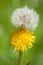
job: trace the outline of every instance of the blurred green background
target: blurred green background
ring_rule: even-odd
[[[11,16],[13,11],[17,8],[22,7],[26,5],[30,8],[32,8],[37,11],[40,16],[40,20],[37,28],[35,31],[36,38],[36,42],[34,43],[33,48],[29,49],[28,50],[28,51],[23,53],[23,60],[22,65],[27,65],[25,64],[30,63],[30,65],[43,65],[43,0],[0,0],[0,65],[17,65],[18,56],[18,52],[14,52],[12,47],[9,42],[10,40],[11,33],[16,29],[16,26],[15,28],[11,22]]]

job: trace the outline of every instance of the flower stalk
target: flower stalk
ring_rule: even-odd
[[[19,52],[18,63],[18,65],[21,65],[22,59],[22,52]]]

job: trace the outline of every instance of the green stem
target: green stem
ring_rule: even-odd
[[[21,65],[22,57],[22,52],[19,52],[18,63],[18,65]]]

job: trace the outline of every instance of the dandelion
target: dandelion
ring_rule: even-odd
[[[37,12],[32,9],[29,8],[28,9],[26,5],[25,7],[16,9],[13,13],[11,19],[14,26],[15,24],[18,28],[19,25],[20,27],[23,26],[23,27],[31,30],[35,30],[38,24],[39,19],[39,15],[36,13]]]
[[[16,27],[20,27],[20,29],[15,31],[14,33],[13,31],[10,41],[11,46],[12,44],[13,49],[16,49],[14,50],[19,51],[19,54],[18,65],[21,65],[21,57],[23,52],[29,48],[32,48],[33,46],[34,41],[35,43],[35,37],[33,32],[31,31],[35,30],[38,24],[39,19],[39,15],[35,12],[37,11],[33,11],[35,10],[28,8],[27,6],[25,7],[16,9],[13,13],[11,18],[13,25],[16,25]]]
[[[34,34],[25,29],[19,29],[21,30],[16,30],[18,31],[14,32],[11,38],[11,46],[12,44],[13,48],[16,48],[14,49],[20,52],[24,52],[22,51],[27,50],[27,48],[31,48],[32,46],[32,44],[35,40],[35,36],[33,35]]]

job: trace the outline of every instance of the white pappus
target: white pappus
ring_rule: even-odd
[[[22,27],[27,28],[31,30],[35,30],[38,24],[39,18],[39,13],[38,15],[36,11],[33,10],[35,9],[31,9],[26,6],[22,8],[17,8],[13,13],[11,17],[11,18],[13,25],[19,26]]]

